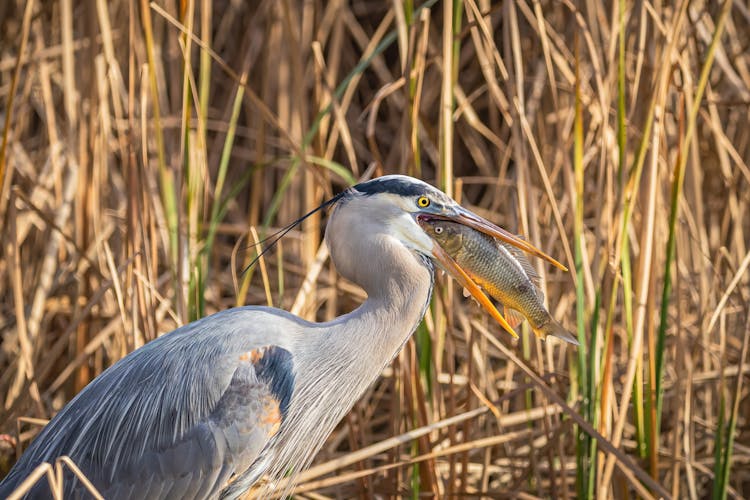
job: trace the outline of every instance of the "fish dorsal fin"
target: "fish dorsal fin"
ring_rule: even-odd
[[[498,244],[503,246],[518,263],[534,285],[537,291],[538,296],[543,300],[544,296],[541,286],[541,279],[534,268],[529,261],[524,252],[520,249],[509,244],[498,241]]]

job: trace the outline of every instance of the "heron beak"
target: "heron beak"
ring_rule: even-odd
[[[490,222],[483,218],[461,207],[454,215],[439,215],[435,218],[441,218],[462,224],[521,249],[525,252],[545,260],[560,269],[567,272],[568,268],[564,265],[523,239]]]
[[[515,338],[518,338],[518,335],[481,289],[466,273],[449,254],[447,254],[436,242],[433,247],[432,254],[449,274],[473,296],[479,303],[503,328]]]

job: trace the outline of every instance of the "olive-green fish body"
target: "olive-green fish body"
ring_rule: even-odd
[[[561,326],[550,314],[544,306],[544,297],[539,287],[539,279],[521,250],[459,223],[437,219],[425,221],[422,226],[426,231],[456,262],[471,278],[494,298],[503,304],[508,321],[514,326],[526,318],[535,334],[541,338],[552,335],[577,344],[575,337]],[[521,312],[521,317],[515,311]]]

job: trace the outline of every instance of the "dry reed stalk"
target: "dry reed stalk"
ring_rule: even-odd
[[[27,46],[32,16],[35,5],[33,0],[31,0],[25,5],[21,31],[20,43],[15,61],[14,70],[7,96],[5,117],[3,127],[2,141],[0,144],[0,201],[8,199],[10,186],[12,185],[13,171],[13,164],[8,165],[8,148],[10,128],[12,123],[14,98],[15,98],[20,77],[20,73]],[[0,219],[4,219],[5,214],[8,209],[7,203],[0,202]]]

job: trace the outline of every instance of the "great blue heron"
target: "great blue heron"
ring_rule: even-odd
[[[365,289],[368,298],[357,309],[330,322],[312,323],[275,308],[251,306],[226,310],[178,328],[132,352],[99,375],[49,422],[0,485],[0,497],[6,497],[39,464],[67,454],[106,498],[237,498],[265,474],[272,479],[292,476],[307,467],[332,430],[404,345],[423,317],[431,295],[433,283],[433,258],[465,285],[495,317],[500,316],[492,305],[415,222],[420,213],[457,221],[556,263],[531,245],[458,205],[444,193],[421,181],[406,176],[386,176],[351,187],[326,204],[333,207],[324,235],[338,273]],[[81,483],[71,475],[65,479],[65,495],[83,492]],[[29,495],[49,497],[49,487],[42,480]]]

